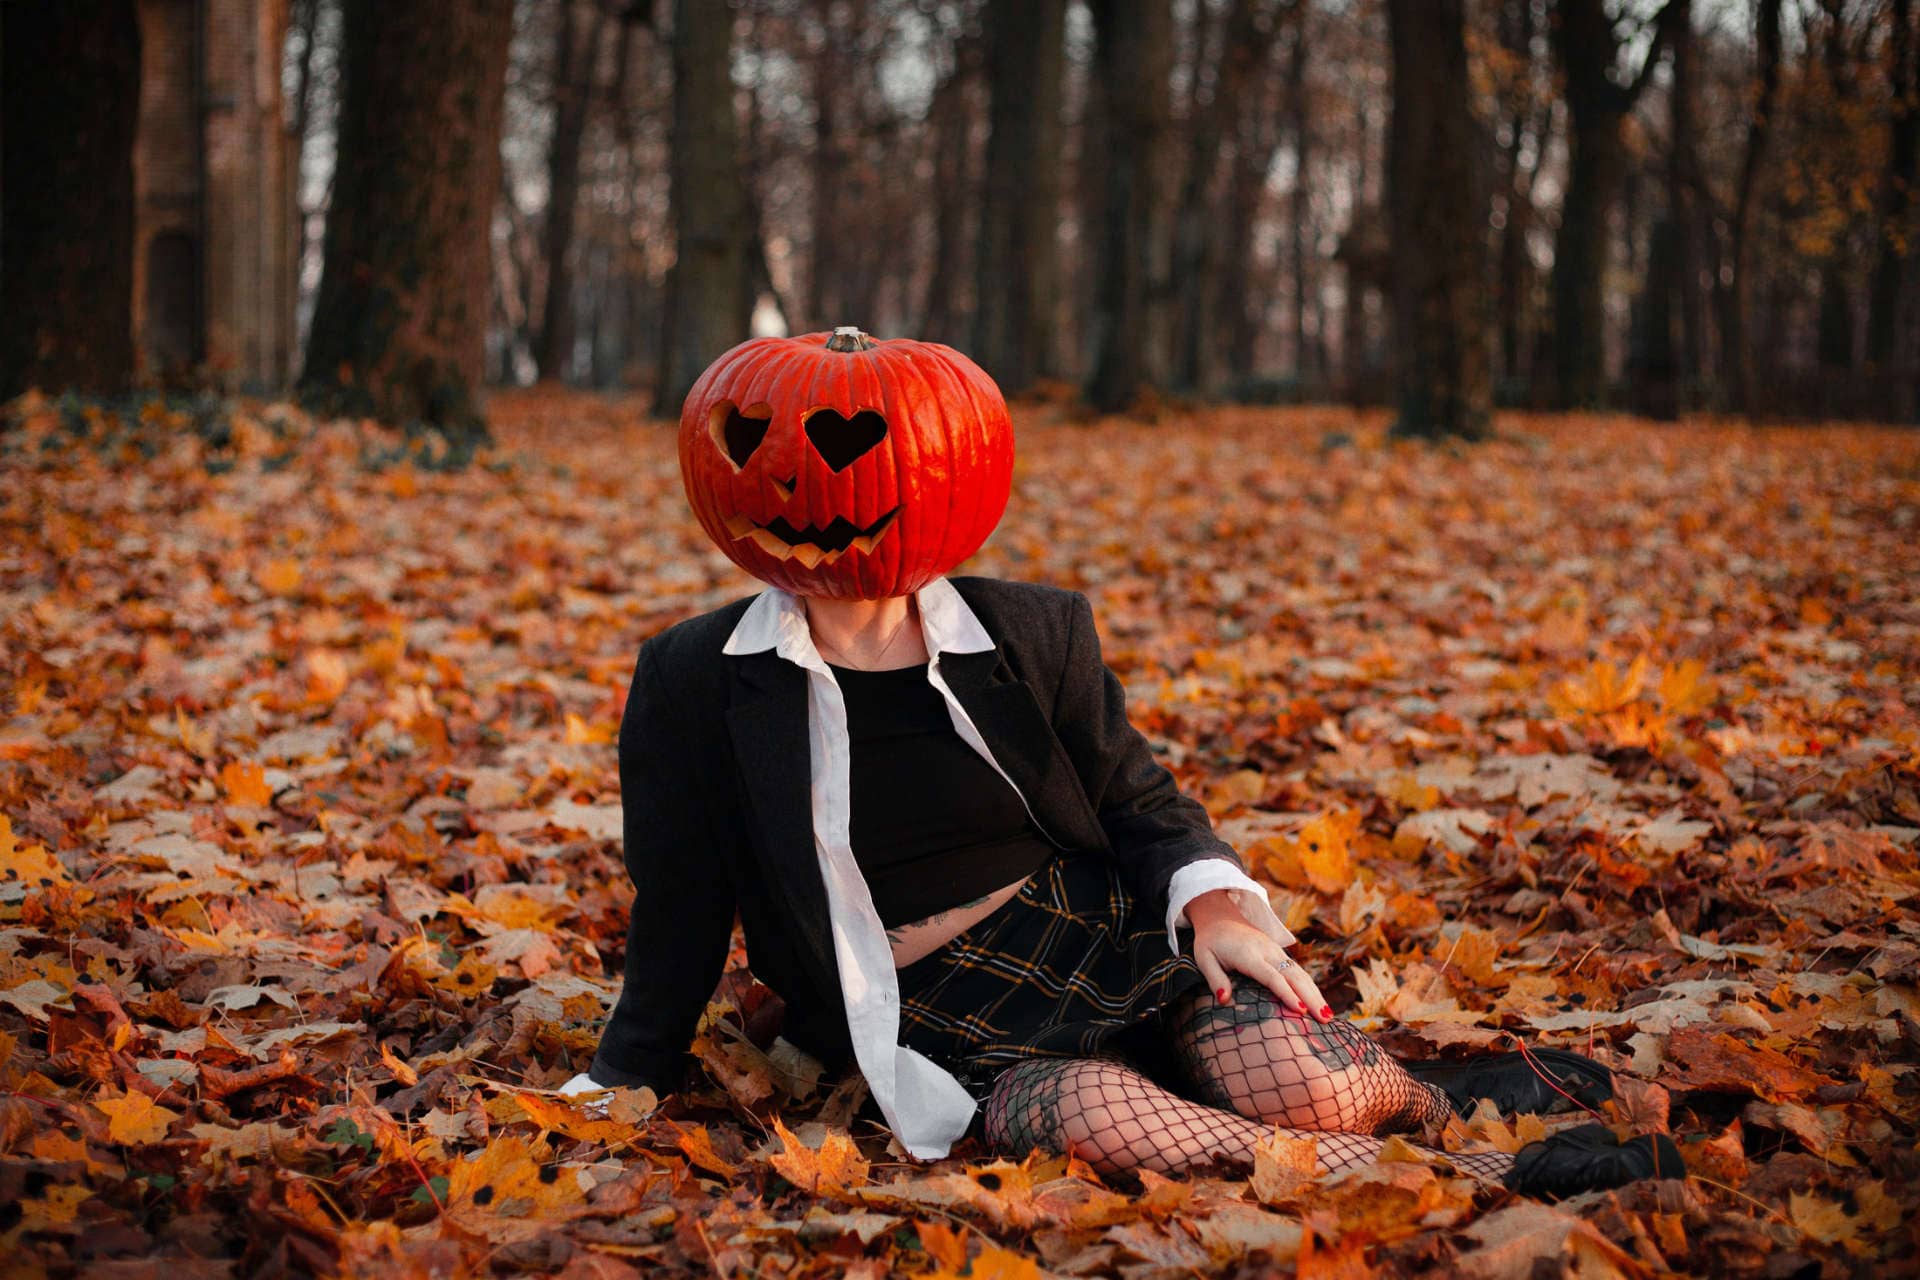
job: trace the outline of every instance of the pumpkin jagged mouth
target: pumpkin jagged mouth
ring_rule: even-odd
[[[796,528],[784,517],[777,517],[764,526],[739,515],[729,517],[725,525],[735,540],[751,540],[765,552],[779,559],[796,559],[809,569],[821,564],[832,564],[850,549],[870,553],[893,524],[901,508],[897,506],[864,528],[843,517],[837,517],[823,529],[812,527]]]

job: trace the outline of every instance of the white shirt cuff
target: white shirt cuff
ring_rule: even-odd
[[[1169,944],[1175,955],[1179,954],[1178,926],[1186,923],[1185,908],[1194,898],[1217,889],[1227,889],[1246,920],[1284,946],[1292,946],[1297,941],[1272,910],[1266,891],[1240,869],[1224,859],[1209,858],[1183,866],[1175,871],[1169,884],[1167,922]]]

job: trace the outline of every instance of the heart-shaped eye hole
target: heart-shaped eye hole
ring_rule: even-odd
[[[886,436],[887,422],[876,410],[861,410],[850,419],[829,408],[819,408],[808,414],[805,420],[805,429],[816,450],[834,472],[841,471],[868,452]]]
[[[730,401],[724,401],[712,408],[710,415],[710,432],[717,444],[737,468],[743,468],[767,435],[772,415],[771,405],[757,404],[741,410]]]

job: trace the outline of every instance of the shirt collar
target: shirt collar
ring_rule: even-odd
[[[805,668],[824,670],[826,665],[813,644],[803,602],[796,596],[780,588],[768,587],[753,601],[723,646],[723,653],[736,656],[774,650],[779,656]],[[915,593],[925,646],[932,661],[944,653],[977,653],[996,648],[982,623],[950,581],[938,577]]]

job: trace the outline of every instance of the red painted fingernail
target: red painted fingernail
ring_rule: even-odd
[[[1229,989],[1224,987],[1219,989],[1215,992],[1216,998],[1219,1002],[1224,1003],[1229,999]]]
[[[1322,1020],[1331,1020],[1333,1015],[1330,1006],[1323,1005],[1319,1012]]]

